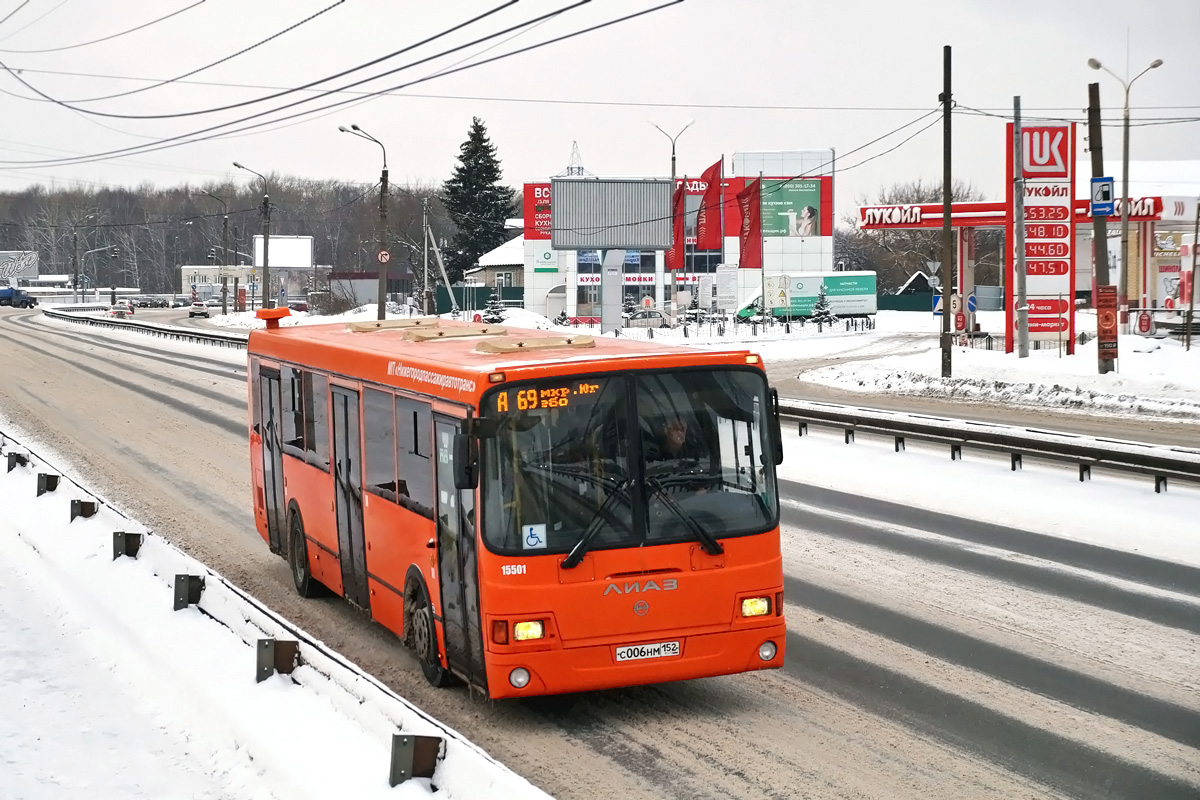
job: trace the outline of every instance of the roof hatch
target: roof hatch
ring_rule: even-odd
[[[527,338],[509,337],[482,341],[477,344],[475,351],[483,353],[512,353],[524,351],[560,348],[595,348],[595,339],[588,335],[573,335]]]

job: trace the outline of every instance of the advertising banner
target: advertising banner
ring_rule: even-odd
[[[762,235],[776,237],[797,237],[820,236],[821,182],[813,179],[779,180],[764,179],[761,194],[761,205]]]
[[[1096,304],[1098,328],[1098,342],[1099,358],[1106,360],[1118,359],[1118,306],[1117,289],[1115,285],[1098,285],[1097,290]]]
[[[524,236],[526,241],[551,240],[551,185],[547,183],[526,183],[524,187],[523,200]]]
[[[16,287],[20,278],[36,278],[38,274],[38,251],[0,251],[0,286],[11,286]]]
[[[811,316],[816,301],[823,283],[832,312],[837,316],[848,315],[875,314],[877,307],[877,283],[875,275],[841,275],[835,273],[818,276],[781,276],[787,279],[786,295],[788,304],[786,313],[792,316]],[[772,287],[768,275],[768,293]]]

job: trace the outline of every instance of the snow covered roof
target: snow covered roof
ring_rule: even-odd
[[[932,282],[929,275],[919,270],[915,272],[907,279],[903,285],[896,290],[896,294],[902,294],[906,292],[917,277],[923,278],[931,286]]]
[[[524,252],[524,237],[521,235],[500,245],[496,248],[480,256],[478,264],[480,268],[503,266],[523,266],[525,261]]]

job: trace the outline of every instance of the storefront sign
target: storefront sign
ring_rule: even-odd
[[[524,229],[524,236],[526,241],[551,240],[551,185],[547,183],[526,183],[524,187],[523,203]]]

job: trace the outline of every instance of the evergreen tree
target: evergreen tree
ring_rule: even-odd
[[[488,324],[498,324],[504,321],[506,310],[503,304],[498,289],[490,295],[485,308],[482,314],[482,320]]]
[[[838,318],[834,316],[823,282],[814,305],[810,319],[811,322],[823,325],[837,324]]]
[[[516,213],[514,190],[500,184],[501,166],[482,120],[475,116],[466,141],[461,145],[459,160],[452,177],[444,184],[444,205],[457,230],[445,255],[448,277],[452,284],[461,280],[464,272],[476,265],[480,256],[500,245],[510,237],[504,222]]]
[[[570,320],[564,308],[554,319],[554,324],[560,326],[567,326],[570,324]]]
[[[625,295],[623,303],[623,315],[627,316],[631,315],[637,311],[637,302],[631,295]]]

